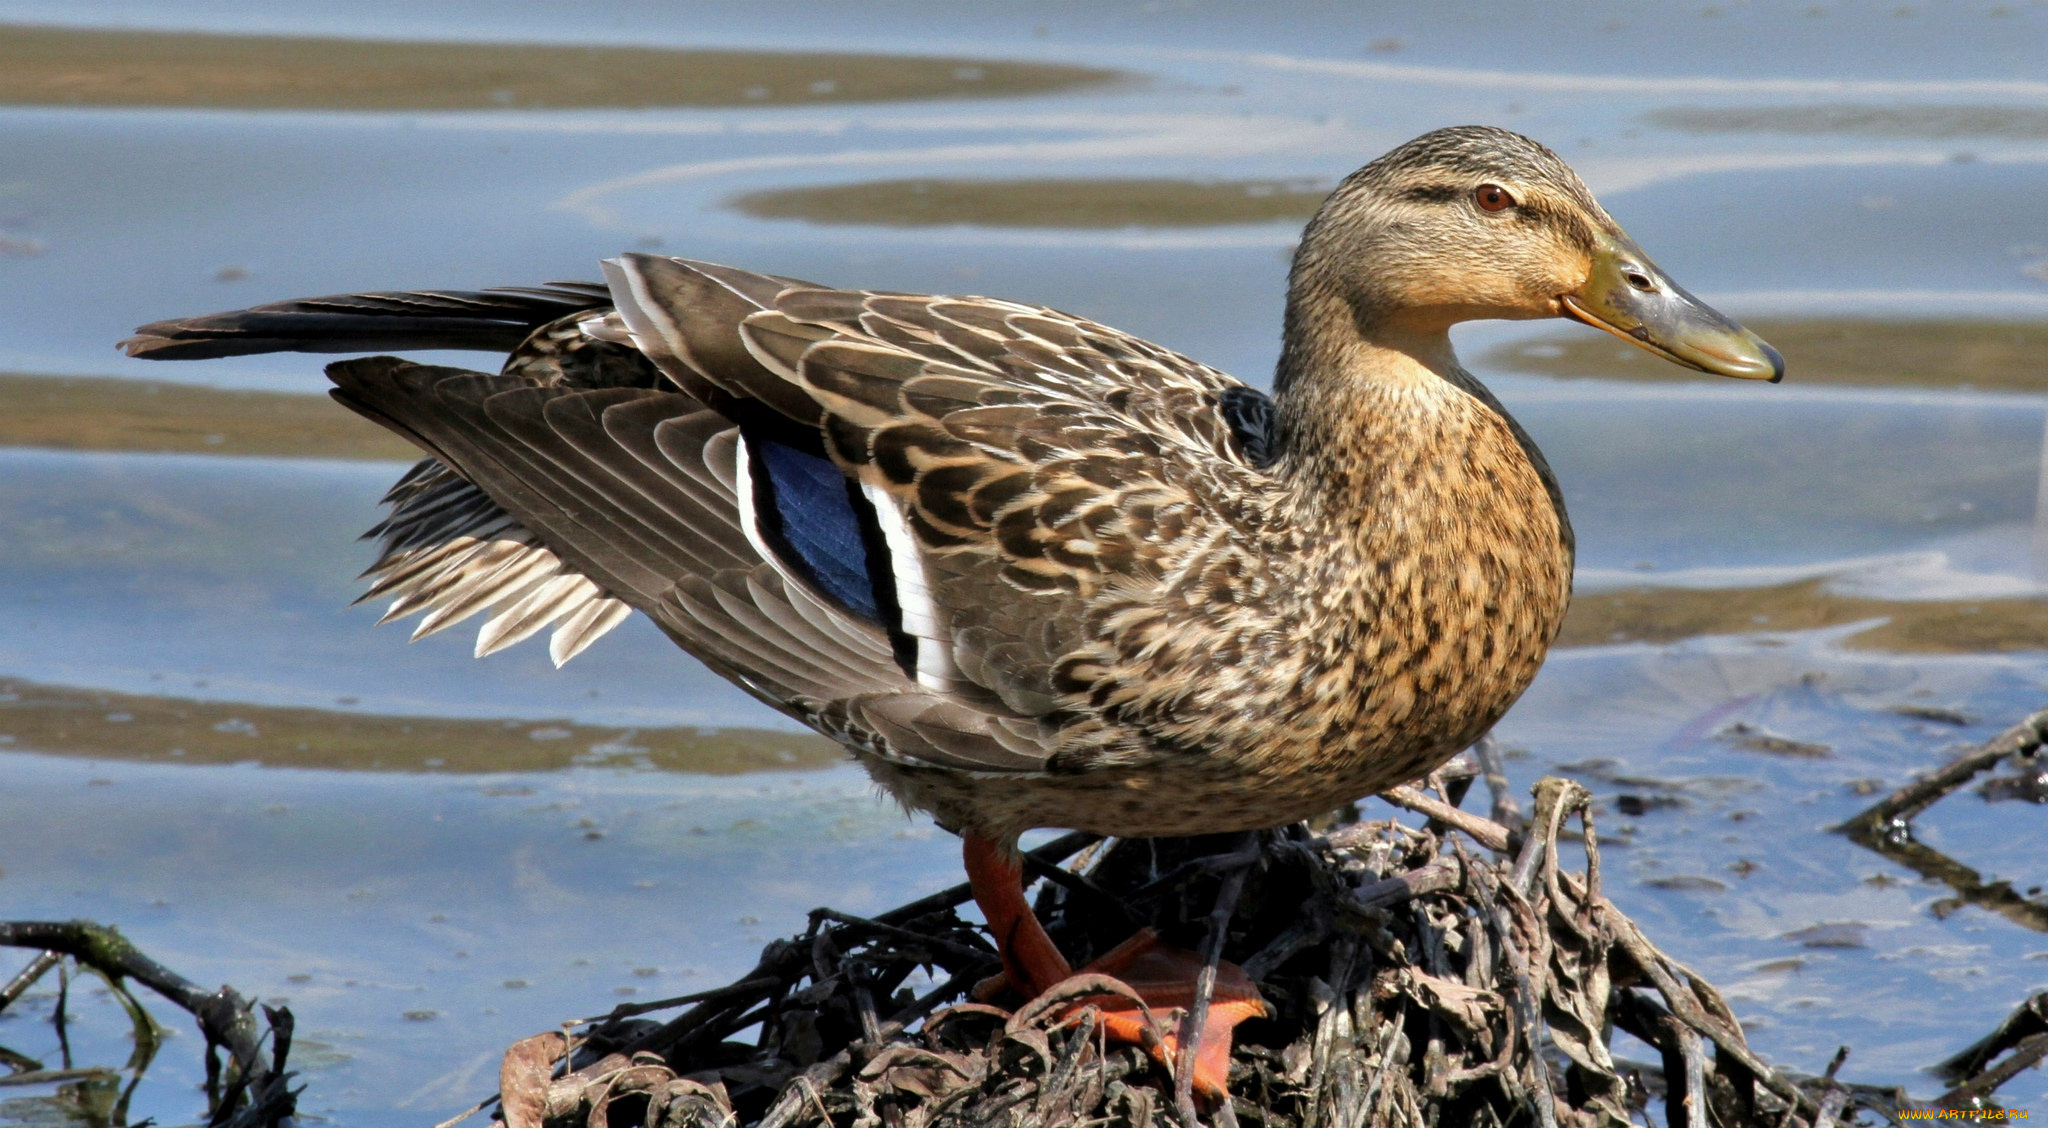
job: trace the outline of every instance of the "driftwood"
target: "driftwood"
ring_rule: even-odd
[[[1911,819],[1983,772],[1992,770],[2005,761],[2037,761],[2044,741],[2048,736],[2048,708],[2035,713],[1986,742],[1967,750],[1943,767],[1900,788],[1834,829],[1840,832],[1882,838],[1909,837]]]
[[[61,977],[66,957],[102,977],[121,1002],[133,1025],[136,1049],[127,1066],[133,1078],[103,1115],[110,1124],[124,1124],[128,1096],[153,1056],[160,1036],[154,1021],[126,984],[129,979],[141,984],[193,1015],[204,1038],[209,1128],[273,1128],[294,1116],[297,1093],[286,1065],[294,1022],[288,1008],[264,1006],[262,1026],[251,1003],[228,985],[210,992],[147,957],[114,928],[84,921],[63,922],[0,922],[0,945],[39,951],[25,968],[0,989],[0,1010],[4,1010],[40,979],[56,970]],[[10,1086],[73,1080],[113,1073],[105,1069],[45,1068],[43,1063],[0,1049],[0,1062],[11,1069],[0,1081]],[[62,1039],[66,1018],[64,993],[53,1016],[68,1058],[68,1042]]]
[[[1457,809],[1456,802],[1474,772],[1424,791],[1398,787],[1386,798],[1430,819],[1422,830],[1388,820],[1215,838],[1094,843],[1070,869],[1052,865],[1088,843],[1072,835],[1039,849],[1030,869],[1047,878],[1036,907],[1054,937],[1079,965],[1147,924],[1184,947],[1237,962],[1259,984],[1275,1015],[1238,1027],[1228,1104],[1200,1111],[1141,1048],[1105,1042],[1092,1012],[1071,999],[1129,990],[1100,975],[1047,999],[973,998],[972,985],[1000,968],[984,938],[953,911],[968,898],[963,886],[868,920],[819,909],[802,935],[770,944],[757,967],[730,987],[681,999],[629,1006],[521,1041],[506,1055],[499,1096],[482,1103],[506,1127],[848,1126],[1258,1124],[1290,1128],[1369,1124],[1616,1126],[1636,1122],[1658,1096],[1670,1126],[1820,1126],[1866,1107],[1895,1117],[1901,1095],[1783,1074],[1753,1054],[1725,1000],[1699,976],[1662,953],[1601,893],[1598,843],[1586,790],[1562,778],[1541,781],[1524,831]],[[1656,1048],[1660,1062],[1620,1061],[1608,1047],[1617,1028]],[[1493,809],[1513,818],[1515,805],[1497,793]],[[687,1006],[663,1023],[646,1015]]]

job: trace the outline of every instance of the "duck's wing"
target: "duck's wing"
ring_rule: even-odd
[[[1055,311],[991,299],[864,292],[750,281],[725,268],[650,256],[628,256],[605,266],[620,319],[637,348],[677,382],[755,405],[774,420],[745,430],[824,454],[857,485],[887,550],[896,607],[883,615],[907,671],[932,690],[991,694],[1014,713],[1046,717],[1075,702],[1117,691],[1104,682],[1103,658],[1114,664],[1173,624],[1137,610],[1164,584],[1176,582],[1204,542],[1242,542],[1271,483],[1259,469],[1270,444],[1270,401],[1226,375],[1130,335]],[[760,307],[748,313],[718,295],[722,289]]]
[[[1217,497],[1244,497],[1269,438],[1270,404],[1228,377],[1129,336],[1047,310],[995,301],[838,291],[712,265],[635,255],[608,266],[608,291],[583,286],[487,294],[388,294],[319,299],[146,327],[130,350],[160,357],[174,349],[327,351],[343,340],[391,340],[392,322],[429,306],[473,335],[526,333],[499,376],[377,358],[331,365],[336,398],[435,455],[396,486],[372,593],[397,596],[393,612],[427,611],[426,632],[489,608],[479,654],[552,626],[560,662],[637,608],[709,666],[772,705],[878,756],[919,765],[985,772],[1044,771],[1073,715],[1061,703],[1089,681],[1113,590],[1154,590],[1190,540],[1216,537]],[[407,326],[409,344],[444,347],[428,326]],[[1147,624],[1129,621],[1114,645],[1141,645]],[[561,303],[529,309],[536,293]]]
[[[899,668],[886,629],[820,593],[793,565],[763,552],[740,498],[746,445],[733,421],[684,392],[646,388],[584,389],[377,357],[330,365],[337,400],[411,438],[492,503],[495,528],[484,541],[503,556],[470,564],[467,593],[429,597],[430,613],[452,618],[524,591],[486,626],[487,638],[546,621],[550,601],[582,601],[594,616],[611,607],[638,609],[708,666],[773,706],[865,750],[915,764],[973,771],[1025,771],[1043,768],[1045,735],[1038,720],[975,705],[919,685]],[[437,470],[415,474],[418,489],[451,488]],[[461,578],[429,560],[420,572],[443,583]]]

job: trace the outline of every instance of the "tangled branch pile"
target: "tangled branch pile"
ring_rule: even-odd
[[[1711,985],[1662,953],[1601,893],[1598,846],[1585,789],[1563,779],[1542,780],[1526,835],[1405,788],[1389,798],[1432,817],[1423,830],[1390,821],[1357,823],[1317,836],[1302,826],[1256,836],[1124,841],[1090,848],[1073,870],[1052,866],[1088,841],[1071,835],[1037,852],[1040,919],[1078,966],[1146,924],[1195,951],[1222,925],[1222,953],[1257,981],[1274,1014],[1238,1027],[1228,1105],[1205,1111],[1208,1121],[1292,1128],[1334,1124],[1623,1125],[1660,1093],[1674,1125],[1808,1125],[1833,1121],[1853,1094],[1823,1078],[1796,1084],[1752,1054],[1730,1009]],[[974,984],[1000,967],[984,938],[955,914],[964,886],[868,920],[819,909],[803,936],[770,944],[753,972],[727,988],[686,999],[634,1006],[519,1043],[507,1056],[497,1117],[510,1128],[561,1124],[683,1126],[1171,1124],[1192,1112],[1160,1065],[1138,1048],[1105,1042],[1091,1012],[1058,999],[965,1001]],[[1657,1048],[1662,1062],[1627,1064],[1609,1052],[1615,1028]],[[1574,871],[1558,837],[1576,815],[1585,862]],[[644,1015],[694,1002],[665,1024]]]
[[[1933,1069],[1952,1086],[1925,1105],[1899,1091],[1836,1083],[1841,1053],[1821,1078],[1791,1078],[1755,1058],[1721,995],[1659,950],[1603,895],[1591,797],[1577,783],[1544,778],[1526,827],[1485,740],[1476,749],[1495,799],[1491,821],[1456,808],[1477,769],[1454,762],[1431,781],[1442,799],[1398,787],[1384,797],[1429,819],[1421,830],[1390,821],[1202,839],[1097,841],[1073,834],[1039,847],[1026,863],[1045,883],[1036,910],[1064,951],[1082,964],[1148,926],[1172,943],[1237,962],[1259,986],[1274,1013],[1237,1028],[1228,1104],[1202,1111],[1142,1049],[1107,1042],[1080,1000],[1129,990],[1098,975],[1047,998],[966,1000],[1001,966],[987,940],[954,911],[970,897],[964,884],[869,919],[818,909],[803,935],[770,944],[748,976],[702,994],[630,1006],[516,1043],[503,1060],[501,1092],[439,1128],[491,1107],[504,1128],[880,1126],[1255,1123],[1286,1128],[1360,1124],[1603,1126],[1642,1121],[1656,1098],[1671,1128],[1833,1128],[1867,1113],[1899,1125],[1901,1109],[1986,1109],[2000,1087],[2048,1058],[2048,991],[2034,995],[1983,1038]],[[205,1040],[208,1123],[215,1128],[266,1128],[292,1122],[297,1091],[286,1064],[293,1022],[284,1008],[256,1008],[231,988],[205,991],[143,955],[111,928],[87,922],[0,921],[0,945],[38,953],[0,988],[0,1011],[67,961],[104,977],[135,1023],[135,1051],[126,1070],[46,1066],[0,1045],[0,1086],[76,1082],[106,1096],[86,1109],[95,1123],[125,1124],[127,1099],[155,1052],[160,1031],[127,985],[140,982],[195,1016]],[[2002,764],[2016,773],[1988,784],[2033,795],[2043,787],[2048,709],[1895,792],[1838,828],[1859,843],[1952,886],[1958,897],[2039,929],[2041,905],[1913,840],[1912,817]],[[1647,1043],[1659,1061],[1626,1062],[1610,1048],[1617,1029]],[[51,1015],[63,1042],[64,991]],[[688,1007],[664,1023],[645,1016]],[[1569,847],[1574,816],[1582,854]]]

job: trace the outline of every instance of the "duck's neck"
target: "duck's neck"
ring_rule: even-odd
[[[1563,549],[1567,576],[1573,537],[1558,484],[1540,451],[1491,391],[1459,365],[1448,338],[1449,323],[1421,317],[1359,315],[1360,305],[1298,281],[1289,300],[1285,344],[1276,377],[1279,457],[1273,469],[1290,484],[1294,501],[1309,508],[1312,522],[1342,524],[1371,513],[1376,520],[1359,523],[1360,536],[1375,537],[1374,528],[1403,527],[1402,512],[1477,520],[1480,508],[1501,507],[1502,520],[1520,522],[1546,498],[1554,526],[1534,538]]]
[[[1411,451],[1434,430],[1429,421],[1463,399],[1474,379],[1457,364],[1446,325],[1367,310],[1311,280],[1297,279],[1290,295],[1283,350],[1275,380],[1282,471],[1306,492],[1340,504],[1358,504],[1387,469],[1385,461]]]

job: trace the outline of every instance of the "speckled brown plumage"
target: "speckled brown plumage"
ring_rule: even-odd
[[[1315,451],[1288,445],[1270,477],[1238,473],[1186,484],[1185,515],[1145,566],[1147,582],[1095,585],[1080,632],[1087,641],[1055,661],[1052,679],[1069,720],[1058,730],[1046,773],[1012,788],[946,772],[870,764],[894,791],[963,825],[994,833],[1032,826],[1076,825],[1111,833],[1164,836],[1256,827],[1303,818],[1424,773],[1489,729],[1532,679],[1562,619],[1570,588],[1570,533],[1539,463],[1530,459],[1504,416],[1477,396],[1442,381],[1379,389],[1354,408],[1404,441]],[[1229,491],[1228,509],[1193,501],[1214,488]]]
[[[1198,833],[1284,824],[1422,774],[1485,732],[1533,679],[1569,601],[1573,539],[1554,480],[1528,437],[1451,353],[1446,328],[1468,318],[1556,316],[1557,296],[1585,283],[1595,234],[1618,229],[1556,156],[1516,134],[1475,128],[1441,131],[1396,150],[1344,181],[1306,232],[1291,279],[1283,354],[1273,400],[1190,359],[1079,317],[994,299],[847,291],[678,259],[633,254],[608,265],[608,287],[568,286],[508,294],[355,295],[149,326],[128,345],[136,355],[211,355],[285,347],[335,350],[353,340],[434,345],[436,314],[464,341],[517,342],[497,376],[375,358],[331,367],[341,401],[418,442],[435,461],[394,494],[378,584],[444,626],[475,610],[495,610],[479,652],[554,624],[580,649],[615,606],[641,610],[702,661],[761,699],[844,742],[889,791],[950,827],[1006,843],[1031,826],[1075,827],[1126,836]],[[762,514],[763,445],[829,459],[890,530],[899,522],[915,548],[890,541],[888,560],[914,562],[872,615],[833,593]],[[1511,183],[1522,207],[1497,217],[1470,206],[1476,181]]]

